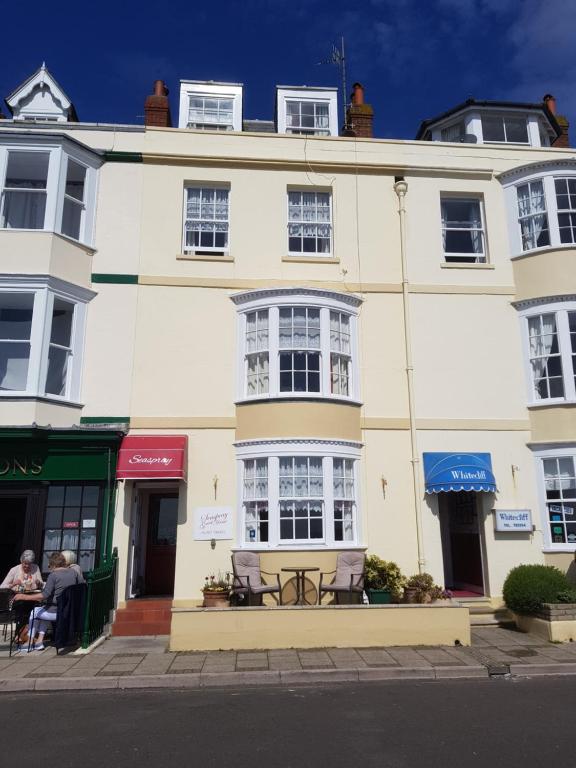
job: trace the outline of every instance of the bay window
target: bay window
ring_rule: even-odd
[[[530,385],[530,404],[553,402],[576,402],[576,388],[575,384],[576,366],[576,302],[559,302],[552,305],[545,305],[537,310],[531,309],[524,313],[523,317],[528,363],[528,374]]]
[[[529,183],[518,186],[517,190],[518,202],[518,214],[522,240],[522,250],[528,250],[549,245],[550,241],[544,189],[542,180]]]
[[[249,443],[238,444],[241,509],[241,524],[240,545],[261,547],[288,546],[350,546],[358,543],[357,463],[359,458],[359,445],[346,443],[328,445],[316,440],[312,445],[293,440],[281,442],[272,440],[255,447]]]
[[[349,399],[358,397],[356,339],[356,316],[359,299],[353,296],[311,289],[275,289],[249,292],[232,298],[239,307],[240,339],[239,363],[241,372],[238,398],[318,396]]]
[[[80,148],[67,140],[56,141],[52,136],[48,146],[46,141],[37,146],[22,146],[12,142],[0,148],[0,229],[43,230],[54,231],[88,244],[92,243],[96,170],[102,160],[88,149]]]
[[[93,296],[91,292],[64,284],[56,279],[27,279],[18,285],[4,278],[0,283],[0,397],[15,396],[43,396],[57,399],[78,400],[85,310],[86,302]]]
[[[576,178],[557,178],[555,181],[555,189],[558,214],[558,222],[560,237],[560,241],[564,244],[576,243]]]

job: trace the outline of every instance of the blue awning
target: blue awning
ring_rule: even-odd
[[[492,470],[490,453],[423,453],[426,493],[434,493],[456,491],[473,491],[496,492],[496,482]]]

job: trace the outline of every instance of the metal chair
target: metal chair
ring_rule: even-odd
[[[8,628],[12,623],[12,615],[10,601],[13,594],[12,590],[8,588],[0,588],[0,625],[3,625],[3,630],[2,632],[4,641],[6,641],[8,632]]]
[[[318,597],[318,604],[321,605],[322,595],[328,593],[333,593],[337,604],[340,604],[340,595],[344,594],[348,594],[350,601],[353,593],[362,595],[364,588],[365,558],[365,554],[356,552],[339,552],[337,559],[337,563],[336,570],[323,573],[320,574]],[[324,583],[324,576],[334,575],[334,577],[330,583]]]
[[[261,605],[264,594],[278,593],[279,604],[282,604],[280,577],[279,573],[270,573],[263,571],[260,567],[260,554],[252,552],[234,552],[232,556],[233,584],[231,591],[233,595],[246,597],[248,606],[252,605],[252,597],[256,596],[259,605]],[[260,575],[275,576],[277,581],[276,585],[265,584]]]

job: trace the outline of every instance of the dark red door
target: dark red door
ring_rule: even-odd
[[[173,595],[174,587],[178,509],[178,493],[165,493],[163,494],[150,494],[149,499],[148,522],[145,569],[145,595]]]

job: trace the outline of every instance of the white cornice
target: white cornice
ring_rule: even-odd
[[[544,160],[519,166],[495,175],[498,180],[505,181],[516,179],[524,176],[528,176],[540,172],[552,172],[556,170],[560,171],[565,170],[571,170],[576,172],[576,157],[570,158]]]
[[[322,289],[302,287],[270,287],[272,288],[257,289],[234,294],[230,297],[236,306],[240,306],[265,299],[271,300],[295,296],[302,297],[318,298],[339,303],[343,303],[356,308],[360,306],[362,302],[361,298],[354,294],[348,294],[326,289]]]
[[[511,302],[512,304],[517,310],[522,311],[529,309],[533,307],[537,307],[561,303],[576,302],[576,294],[564,294],[566,295],[547,296]]]

